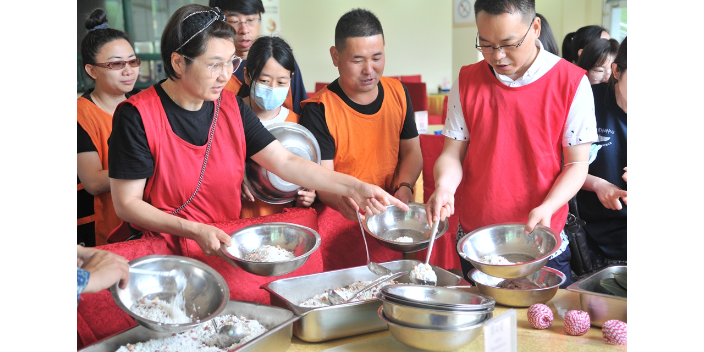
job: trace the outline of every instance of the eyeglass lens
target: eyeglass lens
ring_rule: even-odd
[[[128,61],[117,61],[108,63],[108,64],[111,69],[118,70],[122,69],[128,64],[132,67],[139,67],[141,63],[141,59],[140,58],[136,58]]]

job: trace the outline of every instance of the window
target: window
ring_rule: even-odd
[[[621,42],[627,35],[627,0],[606,0],[604,7],[604,14],[603,21],[604,25],[609,31],[611,37]]]

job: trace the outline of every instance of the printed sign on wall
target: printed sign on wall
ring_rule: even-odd
[[[260,31],[259,35],[269,35],[273,34],[277,35],[281,32],[280,15],[280,0],[263,0],[262,2],[264,6],[265,13],[261,15]]]
[[[453,0],[453,21],[455,26],[470,26],[475,24],[474,4],[475,0]]]

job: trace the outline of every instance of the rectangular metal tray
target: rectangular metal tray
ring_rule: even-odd
[[[298,306],[304,301],[329,289],[344,287],[358,281],[372,281],[378,277],[364,266],[277,280],[262,286],[270,295],[272,305],[289,309],[302,318],[293,324],[293,334],[301,340],[309,342],[318,342],[388,329],[387,324],[377,316],[377,309],[382,303],[377,299],[347,303],[335,306],[310,308]],[[438,277],[437,286],[455,286],[461,281],[461,277],[431,264]],[[409,273],[418,262],[411,259],[380,263],[393,272],[405,271]],[[410,279],[407,274],[397,279],[398,282],[411,283]]]
[[[592,326],[602,327],[605,322],[609,320],[614,319],[627,322],[627,298],[620,297],[612,295],[600,285],[600,280],[608,278],[612,278],[614,273],[626,272],[627,266],[611,266],[603,269],[593,274],[574,283],[567,287],[568,291],[579,293],[581,309],[589,314]]]
[[[251,302],[230,300],[222,314],[234,314],[238,316],[243,316],[248,319],[259,321],[268,331],[236,349],[237,352],[246,352],[262,351],[283,352],[287,351],[291,344],[292,332],[292,323],[299,318],[289,310]],[[163,333],[150,330],[140,325],[117,334],[96,343],[77,352],[115,352],[119,347],[130,343],[145,342],[151,339],[171,336],[171,333]]]

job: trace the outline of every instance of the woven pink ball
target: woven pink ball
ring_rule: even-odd
[[[609,320],[604,323],[602,330],[602,334],[606,341],[611,344],[622,345],[627,345],[627,323],[617,320]]]
[[[553,322],[553,314],[550,308],[543,304],[538,303],[530,306],[527,313],[528,320],[533,327],[537,329],[545,329],[551,326]]]
[[[565,332],[570,335],[578,336],[583,335],[589,330],[590,326],[590,318],[587,312],[582,311],[578,310],[570,310],[565,314],[564,319],[564,324]]]

